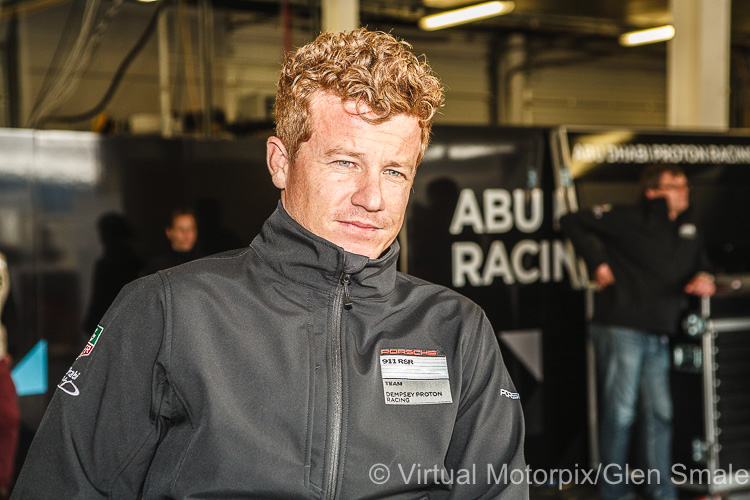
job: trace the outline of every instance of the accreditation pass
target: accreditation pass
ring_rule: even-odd
[[[406,349],[381,349],[380,358],[380,363],[384,394],[386,404],[401,405],[416,405],[452,403],[449,377],[446,356],[439,350]]]

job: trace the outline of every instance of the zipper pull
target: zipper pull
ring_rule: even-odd
[[[341,283],[342,283],[344,287],[344,308],[348,310],[351,309],[353,304],[349,294],[350,274],[345,274],[342,275]]]

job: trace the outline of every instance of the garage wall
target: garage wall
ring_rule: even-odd
[[[429,33],[401,26],[370,26],[386,30],[413,43],[415,52],[425,54],[446,86],[447,102],[436,122],[444,124],[500,124],[545,125],[561,123],[633,126],[665,126],[665,52],[621,49],[611,41],[598,41],[607,48],[591,47],[591,41],[549,40],[526,37],[521,58],[509,63],[508,38],[511,33],[445,31]],[[223,111],[229,123],[266,121],[284,48],[280,14],[214,10],[214,39],[215,55],[212,59],[213,106]],[[71,29],[69,37],[61,39],[71,9],[77,9],[73,17],[79,24],[83,11],[80,2],[70,2],[23,15],[19,21],[19,67],[21,122],[25,126],[48,71],[60,69],[66,49],[72,45],[77,29]],[[55,114],[75,114],[90,109],[105,93],[120,63],[143,32],[155,9],[154,4],[123,3],[104,35],[100,46],[87,70],[76,80],[75,89]],[[174,109],[186,111],[200,106],[197,17],[194,10],[167,9],[168,23],[170,90]],[[159,105],[159,65],[157,40],[155,34],[135,59],[106,110],[119,124],[127,124],[134,116],[151,115],[158,125]],[[315,34],[314,26],[295,19],[291,33],[292,46],[300,46]],[[49,121],[47,127],[90,131],[92,123],[88,120],[71,124]],[[508,118],[506,107],[513,105],[522,111],[517,118]],[[522,77],[520,86],[509,87],[509,73]],[[1,126],[8,126],[6,114],[0,114]]]

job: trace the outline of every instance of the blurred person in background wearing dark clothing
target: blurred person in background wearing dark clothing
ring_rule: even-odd
[[[185,208],[179,208],[172,211],[164,232],[170,245],[165,251],[158,254],[148,261],[143,274],[151,274],[157,271],[170,268],[196,259],[202,255],[196,245],[198,234],[197,220],[193,210]]]
[[[599,288],[595,298],[594,316],[588,329],[595,349],[598,373],[600,405],[600,460],[605,469],[615,474],[599,482],[603,500],[621,500],[635,498],[632,482],[617,479],[624,474],[630,447],[631,431],[637,418],[643,430],[643,437],[639,442],[648,470],[659,471],[659,478],[651,477],[645,490],[650,499],[677,500],[677,493],[671,481],[672,402],[669,383],[670,361],[669,336],[674,335],[687,305],[686,294],[709,297],[716,291],[704,250],[701,231],[689,217],[689,187],[687,177],[679,167],[671,165],[654,165],[644,170],[641,179],[643,197],[640,204],[629,206],[598,205],[591,211],[582,211],[565,215],[560,221],[563,230],[583,257]]]
[[[103,254],[95,263],[93,274],[91,296],[87,313],[83,323],[83,329],[89,335],[93,332],[101,318],[113,301],[123,286],[135,279],[139,276],[143,263],[131,247],[132,229],[126,218],[117,213],[111,212],[103,215],[98,219],[97,228],[100,241],[103,247]]]

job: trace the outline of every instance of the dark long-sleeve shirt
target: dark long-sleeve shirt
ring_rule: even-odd
[[[702,233],[686,212],[673,221],[669,220],[665,199],[657,198],[632,206],[600,206],[564,216],[561,220],[561,227],[586,262],[592,274],[601,263],[609,264],[616,281],[596,294],[594,321],[644,330],[656,334],[671,334],[675,332],[686,304],[685,285],[700,271],[709,271],[709,266],[703,250]]]

